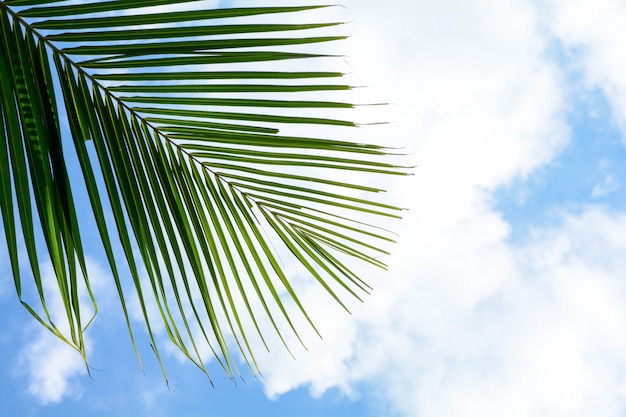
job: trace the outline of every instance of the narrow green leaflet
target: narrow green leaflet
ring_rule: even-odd
[[[66,18],[36,22],[32,25],[39,29],[54,29],[58,30],[71,29],[113,28],[152,24],[165,24],[169,25],[181,22],[190,22],[215,19],[234,18],[282,13],[289,13],[323,8],[329,6],[306,6],[302,7],[282,7],[242,8],[232,8],[155,13],[147,14],[136,13],[130,15],[98,17]],[[126,2],[125,8],[132,7],[132,3]],[[166,1],[167,5],[175,2]],[[120,7],[117,11],[124,10]]]
[[[146,73],[99,74],[94,74],[93,77],[100,80],[129,81],[162,81],[167,80],[172,81],[181,80],[185,81],[190,80],[210,80],[233,79],[298,79],[321,78],[334,78],[344,76],[339,72],[301,72],[251,71],[234,71],[230,72],[216,71],[208,71],[198,72],[182,71],[184,72],[166,73],[168,72],[160,73],[156,72]]]
[[[224,35],[288,31],[312,29],[334,26],[338,24],[335,23],[329,24],[274,25],[259,24],[249,25],[217,25],[185,27],[186,26],[147,29],[138,31],[134,30],[98,31],[86,31],[68,32],[46,36],[51,41],[69,42],[114,41],[126,41],[131,40],[160,38],[165,39],[169,38],[194,37],[210,35]]]
[[[303,345],[295,323],[299,315],[320,335],[308,312],[293,282],[293,274],[306,274],[348,311],[348,296],[359,300],[373,288],[370,280],[353,272],[354,262],[382,269],[395,235],[376,224],[377,220],[399,218],[401,210],[381,200],[380,176],[407,174],[386,146],[341,138],[346,129],[357,129],[351,113],[358,105],[349,98],[353,87],[343,81],[342,58],[326,51],[325,45],[347,38],[343,22],[321,20],[315,12],[332,6],[208,8],[205,0],[101,0],[74,4],[50,0],[0,0],[0,215],[17,296],[33,317],[87,360],[84,335],[99,310],[89,277],[81,210],[91,210],[135,351],[141,367],[139,343],[128,309],[129,299],[137,300],[150,343],[167,382],[158,329],[208,377],[204,345],[208,346],[220,367],[233,379],[243,366],[258,375],[257,346],[270,350],[268,328],[289,351],[286,334],[292,332]],[[49,306],[53,297],[61,302],[65,316],[53,318]],[[52,286],[48,285],[40,265],[46,261],[52,266]],[[152,6],[189,5],[187,10],[170,12]],[[301,269],[288,271],[284,258],[292,256]],[[69,171],[69,160],[76,157],[81,175]],[[77,198],[86,192],[87,209]],[[317,129],[334,133],[329,137],[316,134]],[[23,249],[29,263],[17,259]]]

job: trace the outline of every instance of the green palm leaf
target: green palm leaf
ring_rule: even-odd
[[[340,22],[289,24],[247,22],[246,17],[280,20],[279,14],[305,13],[324,6],[232,8],[161,13],[145,7],[201,0],[108,0],[75,5],[49,0],[4,0],[0,4],[0,210],[17,293],[24,306],[42,325],[86,357],[83,335],[93,318],[81,316],[81,279],[96,313],[97,309],[90,285],[81,235],[66,159],[75,153],[135,350],[139,356],[127,308],[127,285],[134,287],[151,343],[163,369],[147,304],[154,304],[170,341],[206,374],[198,343],[208,343],[221,366],[231,377],[239,372],[230,346],[234,344],[254,374],[259,372],[253,353],[253,336],[266,345],[261,320],[266,320],[284,342],[284,329],[297,332],[286,303],[293,303],[313,326],[276,253],[287,250],[343,306],[343,293],[358,297],[371,288],[351,270],[351,259],[383,268],[381,245],[393,241],[388,232],[354,219],[381,216],[398,217],[398,209],[360,195],[383,191],[377,188],[329,178],[345,172],[402,175],[404,170],[383,160],[388,152],[380,146],[335,139],[280,134],[282,128],[294,125],[354,127],[356,123],[333,115],[355,106],[349,102],[315,98],[351,89],[342,83],[339,71],[310,71],[309,60],[329,55],[308,52],[305,46],[344,39],[343,35],[312,36],[310,31],[334,31]],[[45,259],[51,262],[70,330],[62,330],[53,323],[39,265]],[[27,302],[22,285],[31,277],[38,296],[38,303]],[[123,274],[113,251],[120,244],[130,276]],[[31,267],[25,272],[17,256],[22,241]],[[70,134],[64,139],[60,130],[66,119]],[[265,66],[274,62],[291,69],[284,71]],[[36,242],[41,233],[47,257]]]

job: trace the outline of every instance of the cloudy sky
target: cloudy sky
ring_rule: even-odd
[[[279,348],[259,358],[265,379],[233,384],[212,365],[215,390],[193,366],[170,355],[167,362],[172,391],[166,388],[155,360],[145,360],[145,377],[138,368],[109,282],[105,260],[93,255],[90,261],[103,312],[88,336],[95,381],[88,378],[80,358],[36,325],[17,303],[10,280],[4,242],[0,240],[0,393],[2,415],[61,416],[162,416],[177,415],[254,416],[522,417],[614,417],[626,415],[626,187],[626,2],[619,0],[387,0],[343,0],[346,9],[332,8],[340,19],[350,20],[351,39],[343,45],[356,83],[370,86],[360,98],[393,103],[377,115],[394,123],[360,130],[373,142],[404,147],[416,175],[388,183],[390,201],[410,209],[401,223],[393,225],[401,234],[389,260],[390,270],[367,277],[375,289],[364,304],[353,303],[351,316],[340,311],[332,301],[304,283],[300,289],[325,340],[308,339],[308,351],[295,350],[296,361]],[[242,0],[228,4],[251,5]]]

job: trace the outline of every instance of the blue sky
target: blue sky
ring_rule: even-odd
[[[394,121],[388,125],[360,129],[358,135],[372,141],[405,147],[417,168],[413,177],[386,184],[391,200],[410,209],[402,223],[391,225],[401,233],[387,272],[368,277],[375,289],[365,303],[352,305],[353,315],[344,314],[310,282],[297,282],[306,304],[320,306],[311,312],[324,337],[322,342],[305,333],[309,350],[295,349],[295,361],[276,344],[271,353],[258,357],[265,379],[232,384],[214,362],[208,366],[216,386],[215,390],[195,367],[168,353],[166,363],[172,389],[168,391],[143,333],[140,345],[146,375],[139,370],[112,290],[107,284],[106,264],[97,247],[88,255],[103,309],[88,336],[94,380],[87,378],[81,359],[39,328],[17,302],[8,273],[4,242],[0,240],[0,313],[4,318],[0,333],[0,394],[3,415],[58,416],[201,416],[375,416],[404,417],[587,416],[616,417],[626,415],[626,221],[626,50],[623,46],[626,4],[617,0],[522,0],[496,3],[485,0],[392,1],[345,0],[346,9],[332,11],[352,23],[353,36],[346,44],[355,84],[371,86],[357,92],[361,101],[387,101],[395,104],[372,115]],[[228,3],[239,7],[250,3],[235,0]]]

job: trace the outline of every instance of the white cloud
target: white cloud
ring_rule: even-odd
[[[324,341],[310,344],[310,352],[298,354],[296,363],[275,353],[264,364],[267,395],[275,396],[299,386],[309,386],[314,396],[336,387],[348,395],[374,396],[373,403],[406,416],[564,416],[619,416],[626,407],[626,337],[623,331],[626,313],[623,303],[626,291],[622,278],[626,272],[626,239],[622,232],[626,226],[626,216],[590,209],[580,216],[566,216],[561,226],[537,232],[529,242],[519,248],[510,247],[502,240],[507,231],[498,220],[486,214],[449,230],[450,238],[442,245],[427,250],[428,236],[416,245],[412,265],[395,265],[385,283],[378,282],[375,294],[351,317],[332,309],[316,316],[326,337]],[[490,224],[493,232],[481,240],[479,227]],[[309,305],[322,306],[322,301],[304,297]],[[407,257],[412,253],[402,252],[399,257]]]
[[[28,387],[27,392],[35,397],[40,404],[58,403],[67,397],[76,399],[80,397],[81,393],[80,383],[74,378],[78,376],[84,378],[86,374],[85,364],[79,355],[72,349],[46,331],[39,330],[33,341],[29,342],[20,355],[26,369],[22,370],[28,374]]]
[[[602,181],[595,185],[592,190],[591,195],[592,198],[596,198],[604,196],[618,190],[620,187],[618,180],[614,174],[607,174]]]
[[[610,102],[614,117],[621,127],[622,131],[626,131],[626,50],[623,46],[623,23],[626,18],[626,4],[618,0],[591,1],[587,0],[548,0],[547,24],[553,33],[573,55],[581,69],[586,81],[590,87],[600,88]]]
[[[383,139],[411,141],[417,166],[415,177],[397,186],[395,191],[412,209],[402,225],[402,239],[392,260],[392,270],[373,281],[376,289],[365,305],[354,306],[352,318],[337,309],[313,285],[302,288],[305,305],[313,306],[314,319],[326,337],[321,343],[309,334],[308,352],[296,352],[297,361],[276,352],[261,359],[267,394],[272,397],[306,385],[315,396],[335,387],[349,396],[367,396],[385,412],[417,417],[476,416],[619,416],[626,406],[626,339],[622,330],[626,315],[622,301],[626,295],[621,279],[626,272],[624,260],[626,217],[590,208],[577,216],[561,214],[562,224],[535,233],[526,243],[515,245],[508,241],[510,226],[491,208],[491,191],[515,178],[522,177],[552,160],[569,140],[565,121],[565,87],[546,50],[548,40],[532,2],[449,1],[435,1],[347,2],[359,24],[354,31],[352,64],[367,80],[387,92],[398,105],[397,124],[385,128]]]
[[[595,198],[602,197],[615,191],[619,190],[620,186],[616,176],[612,174],[607,174],[602,181],[595,185],[591,191],[591,197]]]
[[[613,172],[609,159],[604,158],[599,162],[598,167],[599,172],[603,175],[603,179],[594,186],[591,193],[591,198],[596,198],[604,196],[618,190],[620,188],[620,184],[619,180]]]
[[[81,384],[86,380],[87,369],[83,360],[80,355],[45,329],[39,323],[34,322],[25,329],[27,342],[20,353],[16,371],[18,375],[23,375],[27,378],[28,384],[27,392],[36,398],[37,402],[44,405],[59,402],[66,398],[78,399],[82,394]],[[47,295],[48,307],[53,321],[62,332],[67,335],[69,327],[62,303],[57,294],[58,290],[51,264],[42,265],[42,275],[44,290]],[[108,280],[106,274],[95,261],[88,258],[87,263],[91,287],[98,296],[98,300],[105,301],[109,298],[111,290],[107,284]],[[91,304],[82,287],[81,308],[83,319],[88,319],[91,308]],[[88,353],[93,349],[92,340],[85,333],[85,341]]]

